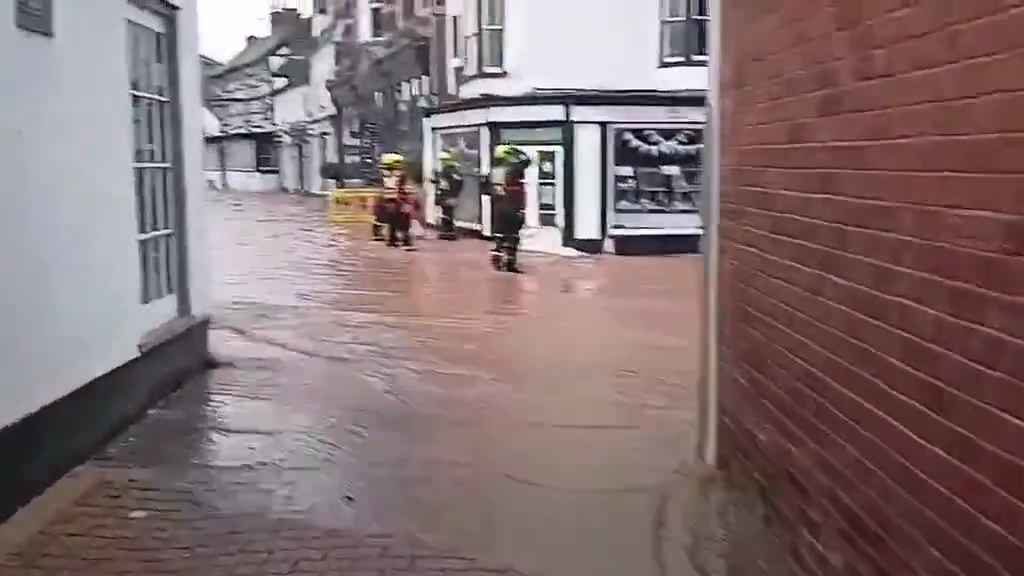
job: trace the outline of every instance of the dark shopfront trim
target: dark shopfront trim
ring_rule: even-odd
[[[566,122],[563,127],[564,172],[563,195],[563,208],[565,216],[565,223],[563,229],[563,245],[570,246],[575,242],[574,234],[575,202],[575,141],[574,136],[575,126],[574,122]]]
[[[0,522],[5,520],[73,468],[84,462],[113,437],[144,414],[147,409],[178,388],[187,378],[204,370],[210,363],[208,348],[208,318],[178,318],[168,325],[169,330],[156,331],[148,341],[140,345],[141,355],[0,431],[0,452],[4,457],[0,474]]]
[[[533,93],[520,96],[498,96],[490,95],[444,103],[435,108],[426,110],[424,116],[429,117],[437,114],[491,107],[530,106],[536,105],[625,106],[705,107],[706,102],[706,92],[701,90],[674,92],[645,92],[625,91],[583,92],[575,91],[563,92]]]
[[[618,255],[662,255],[685,254],[696,254],[700,252],[700,245],[701,235],[656,235],[654,236],[617,236],[613,238],[615,248],[614,252]]]

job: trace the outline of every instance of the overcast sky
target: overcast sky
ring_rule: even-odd
[[[312,0],[198,0],[200,45],[200,50],[202,54],[223,62],[228,60],[245,46],[246,38],[251,35],[259,36],[269,34],[269,15],[271,4],[308,8],[312,4]]]

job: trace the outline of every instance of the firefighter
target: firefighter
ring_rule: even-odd
[[[380,156],[379,165],[383,178],[384,190],[378,197],[374,205],[374,219],[372,227],[373,239],[378,241],[391,240],[385,235],[386,231],[390,235],[391,224],[394,219],[394,215],[397,209],[397,203],[398,189],[404,186],[404,157],[396,153],[387,153]]]
[[[520,239],[520,231],[524,224],[525,196],[524,179],[526,170],[531,162],[527,154],[515,146],[501,145],[496,148],[493,161],[494,169],[491,174],[493,217],[495,246],[492,252],[492,263],[496,269],[519,273],[517,258]]]
[[[379,225],[381,232],[386,228],[388,246],[396,247],[400,245],[407,250],[415,249],[411,228],[413,219],[418,211],[418,200],[409,188],[405,171],[405,159],[401,154],[388,153],[381,156],[380,164],[384,179],[384,191],[382,199],[378,204],[381,208],[375,212],[375,231]]]
[[[436,171],[433,181],[436,186],[436,204],[440,210],[439,239],[453,241],[457,239],[454,218],[455,208],[463,187],[463,180],[457,159],[448,151],[442,151],[438,158],[440,169]]]

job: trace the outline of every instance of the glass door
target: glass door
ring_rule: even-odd
[[[560,229],[564,227],[564,154],[562,146],[519,146],[530,158],[531,164],[526,174],[525,184],[526,190],[526,227],[555,227]]]

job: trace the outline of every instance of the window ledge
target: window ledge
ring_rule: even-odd
[[[691,60],[665,61],[660,62],[658,68],[692,67],[709,67],[709,59],[689,59]]]
[[[499,78],[508,76],[508,72],[505,70],[497,70],[493,70],[483,71],[475,74],[469,75],[464,75],[464,80],[468,81],[469,80],[483,78]]]

